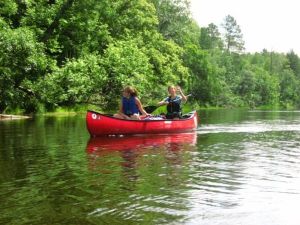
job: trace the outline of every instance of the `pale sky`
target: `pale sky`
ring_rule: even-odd
[[[193,17],[198,23],[200,27],[207,26],[209,23],[213,23],[218,26],[221,32],[221,26],[227,14],[234,17],[241,29],[247,52],[261,52],[264,48],[269,51],[284,52],[284,53],[288,52],[292,49],[300,56],[300,0],[191,0],[191,9]]]

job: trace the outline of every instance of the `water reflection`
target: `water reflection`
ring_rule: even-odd
[[[91,138],[88,142],[86,150],[88,154],[89,162],[90,167],[100,172],[109,168],[115,170],[116,163],[121,166],[125,176],[130,180],[135,180],[137,177],[135,170],[149,164],[154,165],[156,164],[150,162],[154,159],[163,161],[161,163],[167,163],[167,166],[174,165],[182,166],[183,161],[182,156],[184,151],[195,148],[197,141],[197,135],[194,131],[193,133],[169,134],[165,134],[126,136],[118,136],[108,137],[110,136]]]
[[[106,153],[109,151],[117,151],[136,150],[140,150],[146,148],[155,148],[161,146],[163,146],[170,150],[174,151],[179,150],[181,145],[187,144],[191,145],[195,145],[197,140],[197,134],[194,132],[190,133],[170,134],[139,135],[129,136],[108,136],[92,138],[88,141],[87,148],[87,152],[100,155]]]
[[[215,110],[200,113],[201,123],[197,133],[162,135],[151,135],[89,138],[84,117],[37,118],[23,121],[0,121],[0,224],[114,224],[200,224],[213,225],[217,224],[228,225],[237,224],[250,225],[254,224],[293,225],[299,224],[300,216],[297,211],[300,205],[300,116],[299,112],[275,112]]]
[[[189,207],[186,183],[189,178],[189,165],[192,156],[191,152],[196,150],[197,137],[197,133],[183,133],[179,134],[159,135],[124,136],[122,137],[103,137],[91,138],[88,142],[86,150],[89,163],[89,169],[97,175],[96,183],[100,194],[99,199],[98,206],[89,212],[90,220],[97,219],[100,215],[104,220],[111,221],[111,218],[116,218],[130,222],[142,222],[152,224],[164,222],[165,223],[184,220],[187,211]],[[113,196],[105,202],[102,201],[103,196]],[[165,221],[161,221],[163,217]]]

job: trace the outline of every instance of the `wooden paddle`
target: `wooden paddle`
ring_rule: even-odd
[[[161,106],[162,105],[150,105],[145,107],[144,108],[144,109],[146,112],[150,114],[155,111],[155,110]],[[192,96],[192,94],[188,94],[188,95],[185,96],[188,97]]]

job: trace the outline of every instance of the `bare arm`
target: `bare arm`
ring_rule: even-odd
[[[157,103],[158,106],[167,105],[169,103],[164,100]]]
[[[179,85],[178,87],[177,85],[177,90],[178,90],[181,96],[183,101],[186,102],[187,100],[187,96],[183,94],[182,90]]]

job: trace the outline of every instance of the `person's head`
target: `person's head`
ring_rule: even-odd
[[[168,87],[168,90],[169,94],[173,96],[174,95],[176,95],[177,88],[173,85],[172,85]]]
[[[130,97],[134,96],[134,97],[138,95],[138,93],[136,89],[130,86],[128,86],[124,88],[123,91],[123,96],[126,97]]]

